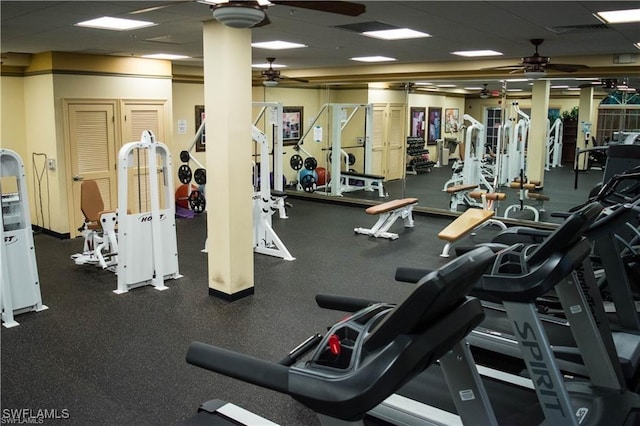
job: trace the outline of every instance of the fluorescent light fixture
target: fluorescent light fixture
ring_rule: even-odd
[[[124,31],[136,29],[153,26],[158,24],[152,22],[109,17],[103,17],[77,23],[74,25],[78,26],[101,29]]]
[[[415,82],[414,84],[418,86],[431,86],[434,84],[430,82]]]
[[[569,87],[564,90],[571,91],[579,91],[582,89],[578,87]]]
[[[482,87],[478,87],[470,86],[468,87],[464,87],[464,90],[473,91],[477,90],[481,90],[484,88]]]
[[[458,87],[454,84],[437,84],[436,87],[441,88],[451,88]]]
[[[524,89],[517,88],[513,88],[511,89],[507,89],[508,92],[522,92],[523,90]]]
[[[140,57],[144,58],[155,59],[178,60],[176,59],[187,59],[191,57],[184,55],[170,54],[162,53],[158,53],[156,54],[143,55]]]
[[[529,80],[527,79],[508,79],[504,81],[508,82],[525,82]]]
[[[286,66],[287,65],[272,63],[273,64],[267,63],[262,63],[258,64],[252,64],[251,67],[253,68],[262,69],[266,69],[270,68],[270,66],[275,69],[278,68],[285,68]]]
[[[452,54],[465,57],[474,57],[495,56],[499,56],[503,55],[503,53],[492,50],[470,50],[468,51],[457,51],[451,52]]]
[[[640,42],[638,42],[634,44],[635,47],[639,49],[640,49]]]
[[[570,87],[567,85],[553,85],[549,87],[552,89],[567,89]]]
[[[375,38],[387,40],[398,40],[405,39],[422,38],[431,37],[431,35],[423,32],[413,30],[406,28],[399,28],[395,29],[372,31],[367,31],[362,33],[362,35]]]
[[[350,58],[350,60],[362,62],[382,62],[397,61],[395,60],[397,59],[383,56],[368,56],[366,57],[354,57]]]
[[[597,12],[596,15],[598,17],[606,23],[613,24],[621,23],[625,23],[640,22],[640,9],[629,9],[625,10],[621,10],[607,11]]]
[[[297,43],[289,42],[285,41],[275,40],[276,41],[260,42],[252,43],[251,46],[257,48],[267,49],[272,50],[279,50],[288,49],[308,47],[306,45]]]

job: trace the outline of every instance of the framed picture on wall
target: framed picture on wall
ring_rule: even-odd
[[[440,138],[441,128],[441,120],[442,108],[430,107],[428,109],[428,121],[429,125],[428,130],[428,135],[427,144],[435,144],[436,140]]]
[[[195,126],[196,132],[200,127],[205,117],[204,105],[195,105]],[[206,139],[205,130],[204,128],[200,137],[196,142],[195,146],[196,152],[204,152],[206,149]]]
[[[410,107],[410,137],[418,137],[425,138],[425,119],[426,109],[423,107]]]
[[[283,124],[282,122],[283,139],[284,145],[296,145],[301,137],[302,136],[303,116],[303,106],[298,106],[296,107],[283,107]]]
[[[459,122],[459,109],[455,108],[446,108],[445,111],[445,133],[457,133],[459,129],[458,130]]]

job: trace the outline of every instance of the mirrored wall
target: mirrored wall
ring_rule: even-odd
[[[592,123],[588,132],[578,127],[577,112],[579,100],[577,95],[550,95],[548,121],[544,125],[547,138],[553,139],[555,134],[561,133],[556,143],[550,142],[547,148],[543,183],[533,182],[516,187],[508,184],[520,177],[520,169],[527,183],[526,165],[528,128],[513,129],[530,117],[531,96],[509,92],[508,83],[495,81],[489,86],[488,96],[473,96],[442,92],[435,94],[406,86],[347,90],[333,87],[324,88],[315,108],[288,109],[302,125],[300,139],[290,137],[285,143],[284,168],[289,190],[298,195],[312,197],[327,197],[340,201],[372,204],[395,198],[414,197],[419,199],[419,210],[446,215],[455,215],[467,208],[470,202],[480,208],[482,200],[465,198],[445,190],[453,186],[466,187],[465,175],[472,173],[472,182],[487,181],[477,189],[489,189],[488,185],[507,195],[497,206],[497,215],[525,223],[554,224],[562,219],[552,217],[552,212],[564,212],[586,201],[593,190],[602,180],[606,154],[596,151],[584,157],[580,164],[583,170],[575,174],[574,165],[577,138],[588,136],[587,149],[605,142],[594,137],[597,123]],[[508,145],[508,138],[515,141],[516,149],[511,151],[513,175],[498,182],[495,171],[500,169],[504,174],[506,148],[498,146],[499,140]],[[594,112],[592,116],[596,122],[598,105],[609,94],[595,90],[593,97]],[[555,119],[560,119],[561,126],[554,128]],[[465,163],[475,165],[465,169]]]

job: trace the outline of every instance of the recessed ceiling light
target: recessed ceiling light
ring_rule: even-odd
[[[464,90],[474,91],[475,90],[481,90],[484,88],[482,87],[475,87],[471,86],[469,87],[464,87]]]
[[[434,84],[430,82],[415,82],[415,85],[422,86],[431,86]]]
[[[507,89],[508,92],[519,92],[523,91],[523,89],[517,88],[513,88],[511,89]]]
[[[504,55],[500,52],[499,52],[492,50],[471,50],[469,51],[457,51],[451,52],[452,54],[460,56],[469,57],[473,57],[494,56],[499,56]]]
[[[136,29],[153,26],[158,24],[152,22],[109,17],[103,17],[77,23],[75,24],[76,26],[112,30],[123,31]]]
[[[449,88],[458,87],[454,84],[437,84],[436,87],[443,88]]]
[[[508,79],[504,81],[508,82],[525,82],[529,80],[527,79]]]
[[[569,87],[565,90],[572,91],[580,91],[581,89],[582,88],[574,87]]]
[[[276,50],[299,48],[307,47],[306,45],[297,43],[290,42],[284,41],[277,40],[273,41],[252,43],[251,46],[257,48]]]
[[[395,60],[397,59],[388,57],[382,56],[370,56],[366,57],[355,57],[349,58],[354,61],[367,62],[382,62],[397,61]]]
[[[621,10],[607,11],[597,12],[595,15],[605,22],[610,24],[623,23],[640,22],[640,9],[628,9],[626,10]]]
[[[173,54],[159,53],[158,54],[154,54],[144,55],[141,56],[142,58],[159,59],[173,60],[180,59],[185,59],[190,58],[189,56]]]
[[[405,39],[422,38],[431,37],[431,35],[429,34],[413,30],[406,28],[401,28],[397,29],[393,29],[373,31],[367,31],[362,33],[362,35],[375,38],[387,40],[396,40]]]
[[[269,67],[276,68],[285,68],[286,66],[287,65],[272,63],[262,63],[258,64],[252,64],[251,66],[252,68],[263,69],[268,69]]]

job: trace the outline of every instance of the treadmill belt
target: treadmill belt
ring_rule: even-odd
[[[482,376],[483,382],[499,424],[504,425],[516,425],[520,426],[531,425],[538,425],[544,421],[544,416],[536,396],[535,391],[488,378]],[[448,391],[445,392],[448,388],[440,368],[437,364],[430,367],[399,390],[397,394],[452,413],[458,413]]]

